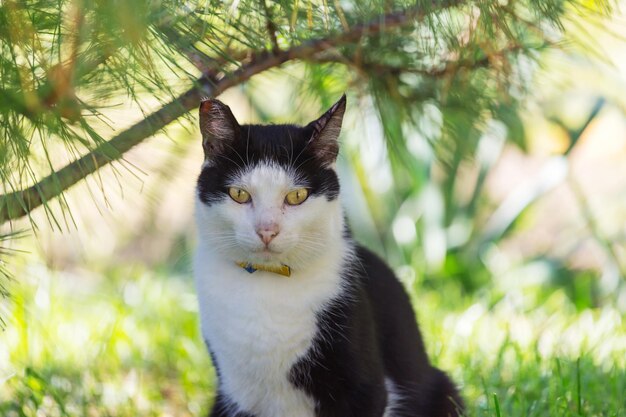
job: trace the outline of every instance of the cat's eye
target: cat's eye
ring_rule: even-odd
[[[308,195],[308,190],[305,188],[301,188],[290,192],[287,194],[285,200],[287,204],[292,205],[298,205],[302,203],[307,199]]]
[[[231,198],[236,202],[242,204],[249,202],[251,198],[250,194],[246,191],[242,189],[234,187],[229,187],[228,192]]]

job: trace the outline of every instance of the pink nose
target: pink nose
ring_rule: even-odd
[[[272,227],[270,228],[260,228],[256,230],[257,234],[261,239],[266,246],[277,236],[279,232],[277,227]]]

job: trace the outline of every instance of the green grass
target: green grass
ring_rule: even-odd
[[[213,397],[215,376],[198,331],[196,302],[192,280],[189,275],[147,271],[142,267],[128,266],[100,274],[85,271],[55,272],[31,265],[23,269],[19,284],[13,287],[13,301],[4,305],[7,327],[0,335],[0,416],[205,416]],[[414,300],[429,351],[434,361],[449,372],[461,386],[471,416],[626,416],[626,328],[623,316],[610,307],[578,311],[560,290],[553,291],[538,304],[537,294],[532,292],[512,293],[498,299],[489,294],[468,298],[452,289],[414,291]]]

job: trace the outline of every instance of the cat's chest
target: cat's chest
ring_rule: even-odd
[[[293,365],[308,352],[318,332],[317,314],[339,291],[339,277],[328,276],[338,271],[324,271],[325,276],[293,276],[288,278],[258,271],[252,274],[218,263],[204,267],[196,266],[196,274],[203,336],[207,341],[216,360],[220,376],[220,389],[243,409],[260,417],[286,415],[307,417],[314,415],[314,401],[302,391],[295,388],[288,378]]]

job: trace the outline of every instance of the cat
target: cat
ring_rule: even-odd
[[[340,202],[340,185],[335,167],[339,148],[338,139],[346,106],[345,95],[319,118],[307,125],[239,125],[228,106],[215,99],[203,100],[200,106],[200,128],[203,140],[204,160],[197,184],[196,215],[198,242],[194,262],[202,334],[217,370],[218,388],[210,417],[436,417],[461,416],[463,403],[451,379],[429,363],[409,298],[389,267],[378,257],[352,240]]]

